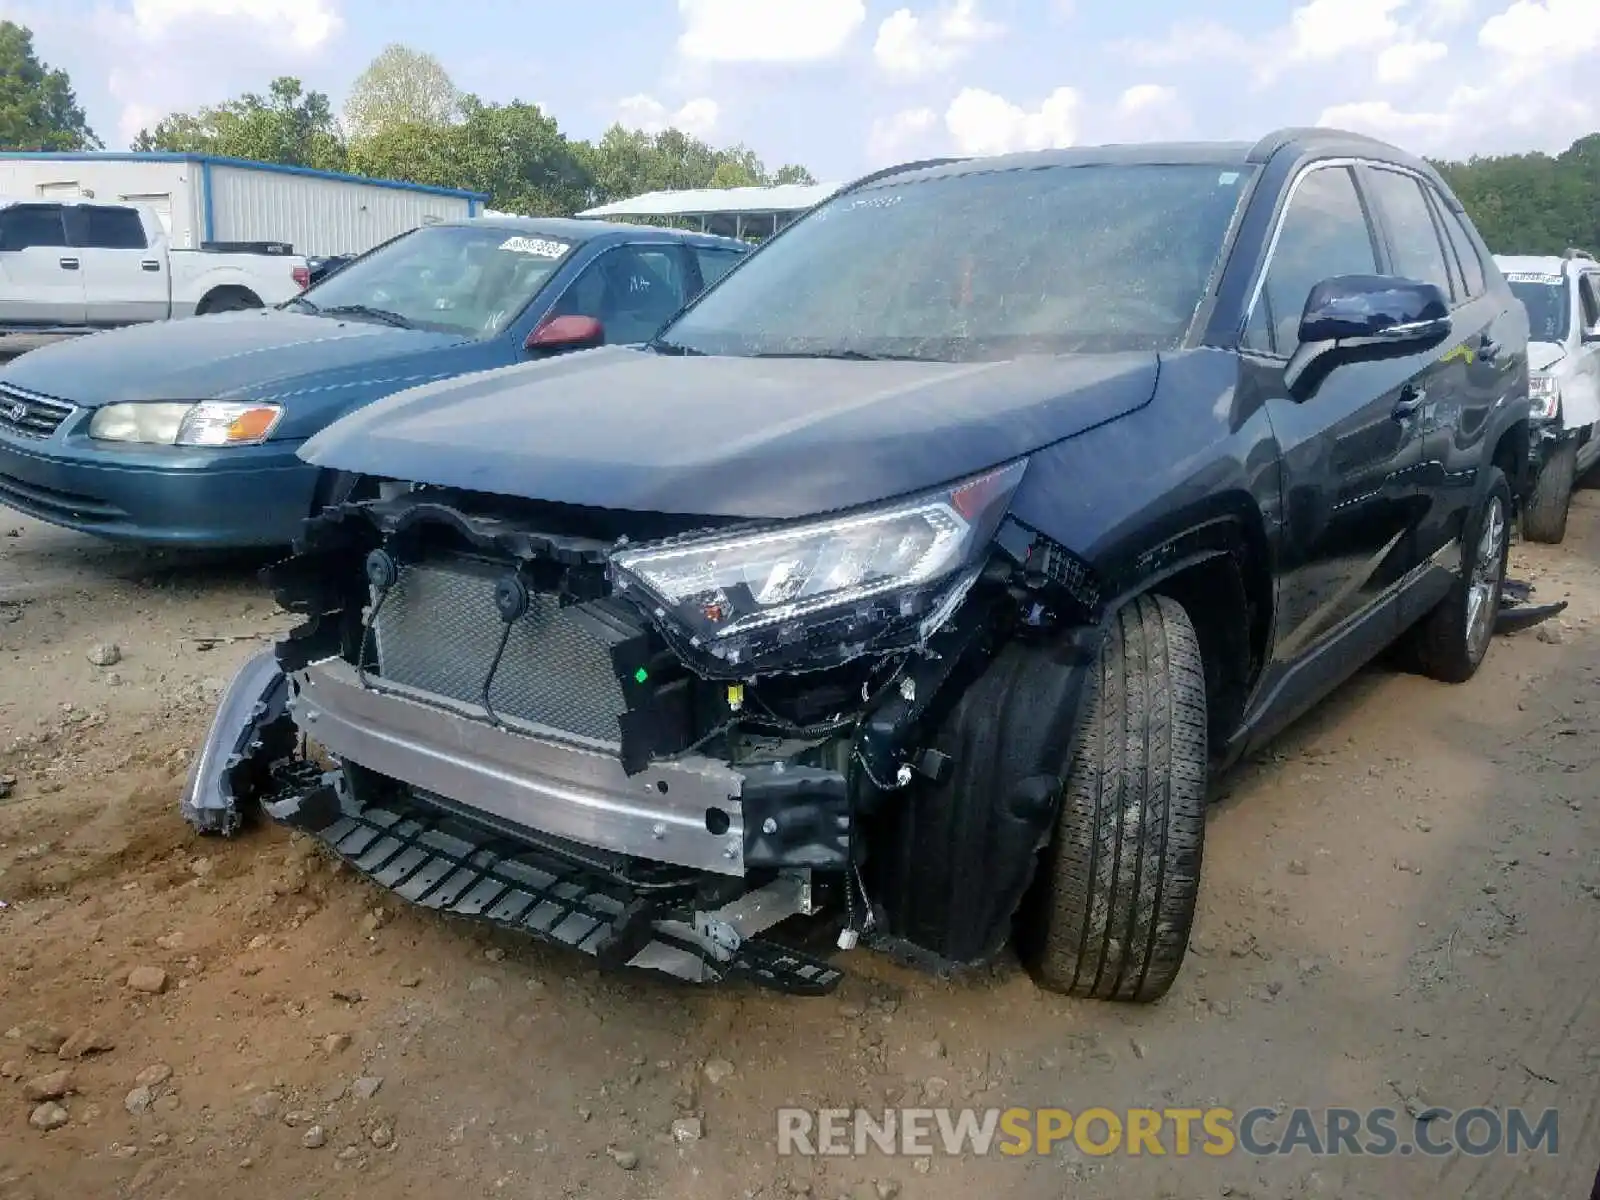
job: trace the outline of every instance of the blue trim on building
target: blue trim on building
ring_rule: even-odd
[[[468,218],[474,218],[478,216],[478,201],[476,197],[468,199]]]
[[[203,171],[212,166],[222,166],[273,173],[295,175],[468,200],[472,202],[485,202],[490,198],[487,194],[393,180],[379,179],[291,165],[259,162],[223,156],[169,152],[32,152],[0,151],[0,160],[104,161],[149,162],[177,162],[200,165]]]
[[[202,160],[200,164],[203,220],[203,229],[202,244],[215,241],[215,221],[211,166],[210,161]]]

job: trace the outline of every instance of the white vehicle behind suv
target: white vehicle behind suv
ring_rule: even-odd
[[[1529,315],[1529,365],[1534,429],[1530,447],[1535,484],[1523,511],[1523,532],[1530,540],[1558,544],[1564,536],[1572,489],[1576,481],[1600,459],[1600,263],[1583,250],[1569,250],[1562,257],[1497,255],[1494,259]]]
[[[220,311],[279,304],[302,291],[308,279],[306,258],[292,254],[170,249],[165,230],[154,210],[145,205],[77,200],[43,202],[0,198],[0,333],[69,334]]]

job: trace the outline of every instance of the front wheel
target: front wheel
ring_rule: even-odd
[[[1549,544],[1560,544],[1564,538],[1575,479],[1578,445],[1575,437],[1570,437],[1557,445],[1540,467],[1523,515],[1523,533],[1530,541]]]
[[[1500,468],[1489,467],[1486,493],[1464,534],[1462,571],[1446,596],[1412,631],[1414,657],[1421,672],[1442,682],[1461,683],[1473,677],[1486,657],[1499,611],[1508,558],[1512,500],[1508,483]]]
[[[1072,758],[1041,890],[1037,938],[1023,951],[1038,981],[1049,990],[1102,999],[1153,1003],[1167,993],[1181,968],[1196,907],[1203,849],[1208,762],[1207,703],[1201,653],[1193,626],[1181,605],[1163,596],[1141,596],[1115,616],[1084,696],[1076,750]]]

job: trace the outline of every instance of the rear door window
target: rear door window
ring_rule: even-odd
[[[1474,240],[1470,235],[1460,214],[1454,211],[1435,193],[1436,209],[1442,216],[1446,234],[1455,251],[1465,284],[1467,298],[1476,298],[1486,291],[1486,277],[1485,268]]]
[[[1382,210],[1391,245],[1394,273],[1400,276],[1437,285],[1448,296],[1452,294],[1452,279],[1438,231],[1418,179],[1392,170],[1374,168],[1366,174],[1377,203]]]
[[[735,266],[743,256],[739,251],[701,247],[696,246],[694,251],[702,276],[703,287],[709,287]]]
[[[23,250],[36,247],[65,248],[68,244],[60,205],[15,205],[0,211],[0,250]]]
[[[79,221],[74,243],[87,248],[143,250],[147,248],[147,238],[141,218],[136,210],[125,207],[85,205],[78,207]]]

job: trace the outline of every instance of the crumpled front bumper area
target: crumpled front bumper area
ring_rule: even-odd
[[[419,906],[488,922],[592,955],[605,965],[650,969],[697,983],[739,978],[793,994],[823,994],[835,988],[842,973],[827,962],[761,936],[781,921],[810,911],[809,884],[799,874],[776,872],[764,881],[748,882],[740,849],[738,778],[722,764],[694,758],[629,778],[613,758],[519,731],[499,729],[433,704],[370,688],[341,660],[324,661],[285,677],[269,651],[248,662],[231,684],[184,792],[182,814],[201,833],[231,834],[253,810],[315,836],[359,873]],[[341,763],[327,770],[298,751],[299,729]]]

